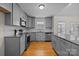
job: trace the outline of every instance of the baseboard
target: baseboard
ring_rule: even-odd
[[[29,41],[32,42],[53,42],[48,40],[44,41],[38,41],[34,40],[36,41]]]

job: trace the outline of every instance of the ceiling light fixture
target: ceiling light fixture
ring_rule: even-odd
[[[45,5],[44,4],[40,4],[39,7],[39,9],[43,10],[45,7]]]
[[[69,7],[73,4],[71,3],[70,3],[66,6]]]

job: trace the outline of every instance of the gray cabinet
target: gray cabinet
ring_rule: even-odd
[[[20,9],[17,4],[13,4],[13,25],[17,25],[20,26],[20,13],[21,15]]]
[[[51,32],[45,32],[45,40],[47,41],[51,41]]]
[[[52,17],[47,17],[45,18],[46,22],[46,28],[51,29],[52,27]]]
[[[53,32],[51,36],[52,40],[51,38],[53,48],[55,49],[56,45],[56,43],[57,37],[53,35]]]
[[[30,36],[31,41],[36,41],[36,32],[32,32],[31,31]]]
[[[26,25],[27,28],[34,28],[35,26],[35,17],[33,17],[27,16]]]
[[[45,33],[43,32],[36,32],[36,41],[45,41]]]
[[[20,37],[20,56],[22,54],[25,49],[25,35],[22,35],[21,39]]]
[[[5,37],[5,55],[8,56],[18,56],[22,54],[25,49],[25,40],[24,36],[20,37]]]
[[[27,16],[18,4],[14,3],[12,4],[0,4],[2,7],[2,5],[7,8],[11,10],[12,11],[10,11],[7,13],[5,13],[5,25],[15,25],[20,26],[20,18],[22,18],[22,20],[26,21],[27,17]]]
[[[59,55],[64,56],[68,55],[68,53],[66,51],[66,45],[65,41],[62,40],[64,39],[59,39],[59,46],[60,44],[59,48],[60,50],[59,51]]]
[[[79,45],[76,44],[72,42],[69,42],[69,41],[62,38],[60,38],[56,36],[52,35],[52,45],[53,47],[60,56],[79,56],[79,51],[78,53],[79,47]]]
[[[0,6],[0,11],[1,9],[4,14],[5,16],[5,25],[12,25],[12,3],[1,3]]]
[[[11,12],[9,13],[5,13],[5,25],[13,25],[12,17],[12,13]]]
[[[20,26],[20,18],[24,21],[26,22],[26,28],[34,28],[35,26],[35,17],[27,16],[25,13],[18,4],[14,3],[12,5],[11,3],[10,9],[11,7],[11,12],[5,13],[5,25],[13,25]]]
[[[20,54],[20,38],[18,37],[5,37],[5,56],[19,56]]]
[[[46,41],[45,38],[45,32],[32,32],[30,33],[31,39],[31,41]]]
[[[77,45],[71,44],[71,47],[69,52],[71,56],[79,56],[79,45]]]

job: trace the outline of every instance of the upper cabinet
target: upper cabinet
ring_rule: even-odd
[[[5,16],[5,25],[12,25],[12,3],[0,3],[0,12],[3,12]]]
[[[47,17],[45,18],[46,22],[46,28],[51,29],[52,29],[52,17]]]
[[[17,25],[20,26],[20,19],[23,19],[21,20],[26,21],[27,18],[25,14],[21,8],[16,4],[13,4],[13,25]]]
[[[35,26],[35,17],[33,17],[27,16],[26,25],[26,27],[30,28],[34,28]]]
[[[35,17],[28,16],[25,12],[24,14],[24,12],[18,4],[13,4],[13,25],[18,25],[19,26],[23,25],[24,26],[25,25],[26,28],[34,28],[35,24],[34,21],[35,23]],[[22,20],[22,21],[21,22],[21,20]],[[24,24],[24,23],[25,23],[26,24]]]
[[[13,25],[12,18],[12,13],[11,12],[9,13],[5,13],[5,25]]]
[[[30,28],[30,29],[35,27],[35,17],[28,16],[22,9],[18,4],[14,3],[13,4],[9,3],[3,3],[1,4],[0,5],[0,11],[2,11],[5,15],[5,25],[9,25],[22,26],[26,28]]]

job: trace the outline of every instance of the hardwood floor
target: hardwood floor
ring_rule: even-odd
[[[24,56],[57,56],[57,55],[54,50],[53,48],[52,50],[52,47],[51,42],[31,42],[30,45],[26,51],[23,51],[25,52],[21,55]]]

